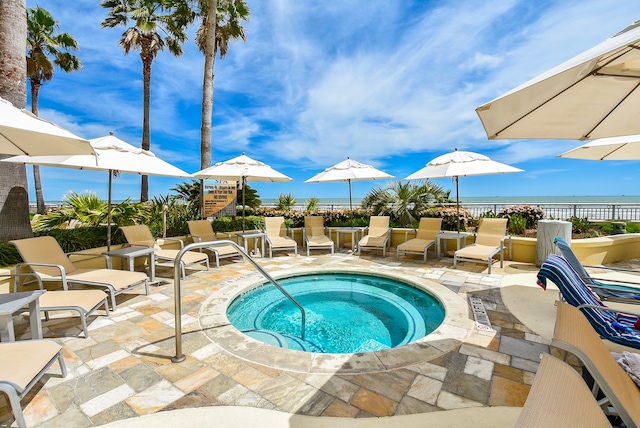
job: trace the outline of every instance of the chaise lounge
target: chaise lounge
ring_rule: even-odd
[[[488,272],[490,275],[494,256],[500,253],[500,266],[502,269],[504,262],[504,241],[510,237],[506,236],[507,219],[503,218],[482,218],[478,227],[474,243],[458,250],[454,254],[454,260],[453,267],[456,268],[458,261],[467,261],[479,263],[488,263]]]
[[[25,262],[16,267],[17,272],[21,271],[23,267],[28,267],[31,271],[30,275],[35,276],[41,288],[43,282],[61,283],[63,290],[68,290],[70,285],[77,285],[107,290],[111,298],[111,307],[114,311],[116,307],[116,295],[130,291],[136,287],[144,285],[146,294],[149,294],[148,278],[146,274],[138,272],[133,272],[104,268],[100,269],[78,268],[71,262],[70,257],[74,254],[66,255],[56,240],[50,236],[43,236],[23,239],[11,241],[18,251]],[[106,258],[108,267],[110,266],[108,257]]]
[[[213,242],[221,240],[213,229],[211,222],[207,220],[195,220],[193,221],[187,221],[190,237],[195,242]],[[211,252],[215,256],[216,267],[219,267],[220,263],[220,259],[236,257],[243,259],[243,254],[235,247],[231,245],[218,245],[214,246],[204,247],[204,249]]]
[[[416,237],[398,245],[397,250],[397,259],[399,259],[400,255],[409,254],[416,254],[423,255],[423,262],[426,263],[427,259],[427,250],[435,245],[436,239],[436,234],[441,231],[442,218],[421,218],[416,233]]]

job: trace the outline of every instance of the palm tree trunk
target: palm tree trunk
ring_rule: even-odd
[[[24,108],[26,104],[26,78],[25,41],[27,36],[26,7],[26,0],[13,0],[11,1],[0,1],[0,63],[0,96],[11,102],[17,107]],[[25,165],[0,162],[0,241],[24,238],[34,236],[30,224],[26,169]],[[10,156],[0,154],[0,158],[5,158]]]
[[[214,68],[216,49],[216,23],[217,0],[208,0],[207,8],[208,14],[206,18],[206,25],[205,56],[203,86],[202,111],[201,142],[201,164],[200,169],[208,168],[211,164],[211,140],[212,118],[213,104],[214,82]]]
[[[43,194],[40,174],[40,170],[38,165],[33,165],[34,186],[35,190],[36,198],[36,212],[39,214],[45,214],[45,203]],[[38,111],[39,93],[39,89],[41,85],[38,81],[31,79],[31,85],[32,113],[37,116],[39,115]]]
[[[150,88],[151,71],[152,57],[148,55],[145,55],[145,49],[143,45],[141,55],[143,66],[143,124],[142,149],[146,150],[150,149]],[[140,202],[144,202],[148,201],[148,176],[143,175],[141,179],[141,191]]]

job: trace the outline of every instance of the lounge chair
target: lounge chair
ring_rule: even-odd
[[[297,257],[297,242],[292,238],[287,235],[284,217],[264,217],[265,227],[266,241],[268,245],[270,259],[273,255],[273,251],[283,251],[293,250]]]
[[[212,242],[221,240],[213,229],[211,222],[207,220],[196,220],[187,222],[191,239],[195,242]],[[204,247],[204,249],[213,253],[215,258],[216,266],[218,268],[220,259],[224,258],[239,257],[243,260],[243,254],[235,247],[231,245],[224,245],[220,246],[216,246]],[[230,235],[224,238],[230,239]]]
[[[49,320],[49,312],[62,311],[73,311],[78,312],[82,326],[84,337],[89,339],[89,334],[87,322],[87,318],[99,308],[103,306],[107,317],[109,316],[108,301],[108,296],[103,290],[69,290],[64,288],[61,290],[49,290],[39,296],[39,310],[45,314],[45,319]],[[22,268],[19,264],[16,268],[17,274],[15,275],[14,288],[14,292],[19,292],[21,286],[29,283],[28,278],[38,277],[30,272],[21,273]],[[37,280],[39,290],[45,290],[42,281]]]
[[[640,350],[640,330],[637,329],[638,315],[614,309],[606,306],[600,299],[583,281],[563,257],[551,253],[538,272],[538,284],[546,290],[546,281],[550,280],[558,287],[562,300],[577,308],[581,311],[598,334],[603,338],[615,343]]]
[[[543,354],[530,391],[515,426],[517,428],[564,427],[584,428],[589,427],[612,427],[586,383],[574,368],[559,359],[548,354]]]
[[[162,249],[153,236],[147,225],[133,225],[131,226],[121,226],[120,229],[123,233],[129,245],[134,246],[139,246],[151,248],[155,248],[155,253],[156,265],[158,265],[158,261],[171,263],[172,267],[180,250],[170,249]],[[209,259],[207,254],[195,251],[187,251],[182,257],[180,264],[182,278],[186,277],[186,267],[198,264],[204,264],[209,271]],[[183,243],[180,239],[164,238],[166,240],[172,240],[180,243],[180,248],[183,248]]]
[[[50,236],[43,236],[39,237],[10,241],[17,249],[25,263],[21,264],[15,268],[19,272],[23,266],[28,267],[37,280],[42,289],[42,282],[52,282],[61,283],[63,290],[68,290],[70,285],[78,285],[88,287],[104,289],[109,293],[111,300],[111,307],[114,311],[116,307],[116,296],[129,291],[136,287],[144,285],[146,294],[149,295],[148,277],[145,273],[108,269],[77,268],[70,259],[71,255],[66,255],[56,240]],[[107,267],[110,267],[110,261],[107,257]]]
[[[474,243],[458,250],[454,254],[454,260],[453,267],[456,268],[458,261],[464,261],[488,263],[488,272],[490,275],[493,262],[493,257],[499,253],[500,255],[500,267],[503,268],[504,256],[505,240],[511,238],[506,236],[507,218],[482,218],[478,227]]]
[[[390,234],[391,230],[389,226],[389,216],[371,216],[369,225],[367,228],[367,233],[358,243],[358,254],[360,255],[362,249],[382,249],[383,253],[383,257],[386,257],[386,249],[390,241]]]
[[[587,285],[604,301],[614,301],[628,303],[640,304],[640,282],[627,281],[622,279],[618,280],[596,278],[591,276],[586,270],[584,265],[580,262],[568,243],[560,237],[554,237],[554,243],[560,250],[563,256],[571,266]],[[601,267],[605,269],[624,272],[629,272],[629,269],[618,269],[607,267]],[[631,277],[631,275],[626,275],[625,278]]]
[[[606,413],[618,415],[627,427],[635,427],[640,426],[640,391],[630,376],[619,365],[593,328],[589,321],[580,310],[564,302],[558,302],[555,329],[552,341],[552,346],[568,351],[579,359],[595,381],[593,392],[597,394],[597,389],[601,390],[605,397],[600,403]],[[616,411],[611,411],[611,406]]]
[[[0,343],[0,390],[8,396],[12,412],[19,428],[27,428],[25,422],[20,401],[42,377],[45,373],[57,360],[59,362],[62,378],[66,377],[66,368],[62,354],[62,347],[54,341],[49,339],[28,340],[13,342]]]
[[[427,253],[428,249],[435,245],[436,239],[436,234],[441,231],[442,218],[425,218],[420,218],[419,226],[416,232],[416,237],[398,245],[397,250],[397,259],[399,259],[400,255],[409,254],[416,254],[423,255],[423,260],[425,264],[427,260]]]
[[[323,217],[319,216],[305,216],[304,239],[308,257],[310,254],[310,249],[329,249],[333,255],[335,246],[333,240],[328,237],[325,233],[325,230]]]

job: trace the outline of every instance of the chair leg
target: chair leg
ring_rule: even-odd
[[[20,399],[15,389],[10,387],[7,385],[0,385],[0,391],[3,391],[8,397],[10,404],[11,409],[18,427],[19,428],[27,428],[22,411],[22,408],[20,403]]]

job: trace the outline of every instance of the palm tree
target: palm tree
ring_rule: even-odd
[[[68,33],[56,34],[59,28],[58,23],[47,10],[38,7],[27,9],[27,76],[30,82],[32,105],[32,113],[38,116],[38,100],[40,88],[45,81],[50,81],[54,74],[54,65],[66,72],[78,71],[82,66],[79,58],[71,53],[70,51],[79,49],[77,41]],[[33,164],[34,184],[36,194],[37,212],[41,214],[45,213],[45,207],[41,184],[39,166]]]
[[[194,16],[188,5],[188,0],[103,0],[100,6],[109,9],[108,15],[102,23],[102,27],[113,28],[117,26],[131,26],[125,30],[119,42],[126,55],[132,50],[139,50],[143,68],[143,124],[142,149],[150,150],[150,128],[149,121],[150,99],[150,84],[152,63],[159,52],[164,50],[165,45],[174,56],[181,56],[183,52],[182,44],[187,38],[185,30],[193,20]],[[141,182],[141,192],[140,201],[145,203],[148,199],[148,177],[143,175]]]
[[[25,53],[25,42],[27,35],[26,10],[26,0],[15,0],[11,1],[0,1],[0,67],[0,97],[12,102],[16,107],[24,108],[26,104],[26,89],[25,78],[26,74]],[[24,165],[0,162],[0,241],[24,238],[34,236],[30,224],[26,169]],[[0,158],[5,158],[9,156],[0,154]]]
[[[215,56],[218,52],[222,60],[227,54],[230,40],[246,40],[244,29],[240,21],[248,21],[250,12],[245,0],[198,0],[199,9],[198,14],[202,19],[202,23],[196,33],[196,43],[199,49],[205,56],[203,88],[201,137],[201,170],[211,166],[211,138],[214,80],[214,66]],[[216,10],[216,20],[209,19],[209,10]]]
[[[416,216],[426,208],[434,205],[449,202],[449,193],[440,186],[427,180],[419,184],[409,183],[404,183],[400,180],[391,182],[384,188],[375,188],[366,195],[362,202],[362,208],[371,209],[374,215],[389,215],[402,226],[407,226],[417,222]]]

